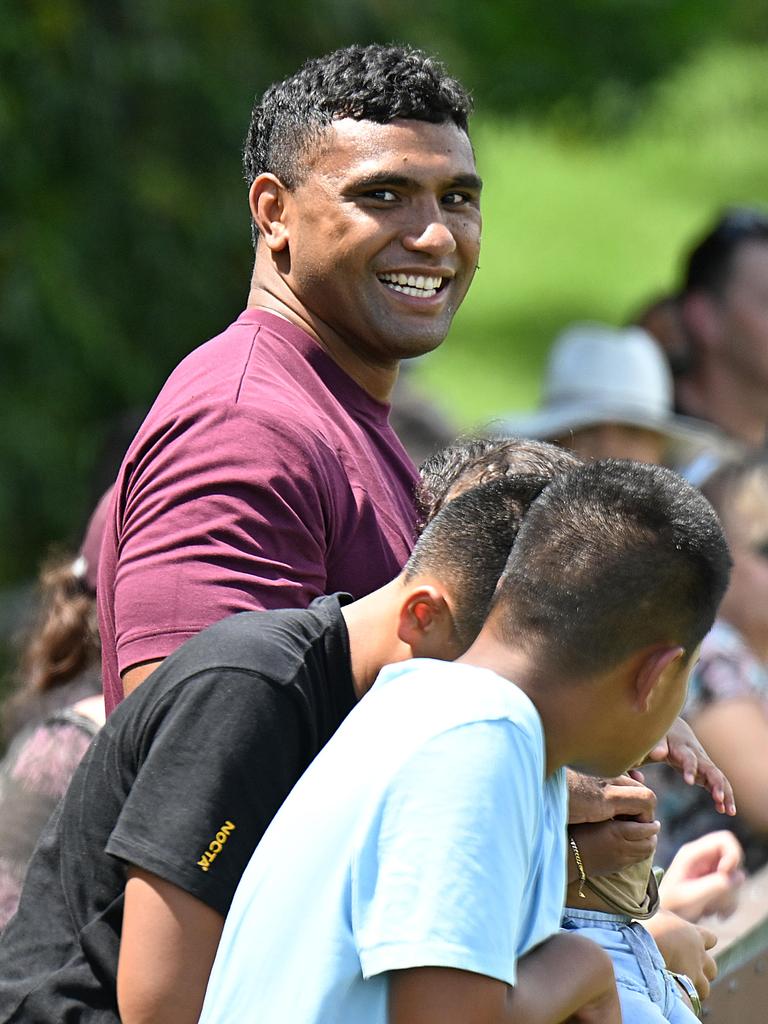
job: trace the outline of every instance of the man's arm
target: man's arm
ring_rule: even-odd
[[[417,968],[392,972],[389,976],[389,1024],[557,1024],[566,1020],[574,1024],[621,1024],[621,1015],[611,960],[601,948],[582,936],[557,934],[518,961],[517,982],[514,988],[501,981],[479,974],[446,968]]]
[[[182,889],[142,869],[129,867],[125,894],[124,915],[117,976],[117,994],[121,1021],[125,1024],[196,1024],[199,1018],[210,972],[224,923],[222,915]]]
[[[142,684],[161,662],[161,660],[155,660],[135,666],[121,674],[121,678],[123,685],[124,695],[126,696]]]
[[[172,438],[159,456],[135,452],[136,467],[126,488],[118,558],[113,586],[115,640],[126,693],[145,680],[154,664],[175,650],[182,642],[214,622],[238,611],[305,606],[327,589],[328,532],[323,516],[332,503],[329,481],[338,481],[341,470],[312,435],[301,434],[295,425],[268,422],[248,409],[226,410],[216,407],[203,410],[197,420]]]

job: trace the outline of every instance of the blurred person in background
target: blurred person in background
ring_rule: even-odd
[[[755,209],[734,208],[725,211],[687,256],[679,303],[681,322],[689,344],[688,366],[677,374],[675,389],[676,407],[679,412],[711,422],[727,436],[752,447],[764,444],[768,422],[768,214]]]
[[[503,420],[499,428],[501,432],[552,441],[571,449],[585,458],[627,458],[648,463],[662,463],[676,467],[689,460],[706,444],[706,426],[674,415],[672,377],[662,352],[652,337],[640,327],[617,328],[597,322],[572,324],[557,337],[549,355],[540,407],[534,414]]]
[[[0,929],[4,928],[16,909],[29,860],[40,834],[88,746],[104,720],[96,604],[96,569],[111,488],[102,498],[90,519],[78,557],[58,557],[43,567],[40,576],[40,609],[20,658],[18,688],[7,700],[2,712],[3,732],[10,745],[0,765]]]
[[[733,783],[738,815],[727,822],[744,846],[746,868],[753,871],[768,861],[768,788],[765,777],[766,752],[768,748],[768,459],[762,453],[719,468],[701,488],[721,518],[733,559],[731,583],[723,600],[714,626],[702,644],[700,660],[693,673],[683,714],[707,750]],[[676,778],[662,769],[650,769],[650,782],[659,792],[659,815],[663,823],[658,856],[662,863],[668,862],[678,846],[724,824],[694,789],[679,786]]]
[[[632,318],[631,323],[646,330],[662,348],[667,359],[674,378],[685,371],[688,367],[690,359],[690,348],[689,341],[683,326],[680,311],[680,303],[678,294],[662,294],[645,303]]]
[[[636,318],[636,322],[649,331],[664,349],[674,376],[676,412],[708,422],[712,428],[708,444],[685,474],[699,485],[722,463],[738,458],[765,442],[768,423],[768,213],[757,209],[736,207],[725,210],[685,257],[682,284],[678,292],[655,299]]]

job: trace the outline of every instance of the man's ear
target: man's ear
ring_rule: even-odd
[[[634,687],[634,703],[637,710],[645,713],[651,705],[655,690],[662,678],[675,662],[685,657],[685,651],[682,646],[655,648],[646,655],[640,664],[635,676]]]
[[[448,628],[453,633],[453,620],[451,610],[445,597],[438,587],[430,584],[421,584],[408,591],[401,604],[398,625],[398,638],[411,648],[415,656],[423,654],[426,648],[432,648],[434,641],[439,642]]]
[[[288,245],[288,230],[285,222],[286,188],[278,178],[271,174],[265,173],[256,177],[249,191],[249,202],[251,213],[259,233],[259,237],[263,240],[270,250],[275,253],[283,251]]]

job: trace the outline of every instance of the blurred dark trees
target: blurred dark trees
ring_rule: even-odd
[[[238,156],[253,96],[307,57],[350,42],[405,40],[441,54],[450,68],[473,88],[479,112],[553,118],[570,131],[614,133],[630,120],[642,90],[694,50],[718,38],[761,40],[768,30],[757,0],[704,3],[699,0],[440,0],[299,0],[271,5],[235,0],[31,0],[1,5],[0,51],[0,582],[28,576],[51,539],[74,541],[115,460],[102,454],[128,410],[144,410],[177,359],[235,317],[245,302],[251,259],[247,209]]]

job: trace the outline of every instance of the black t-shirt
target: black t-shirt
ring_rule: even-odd
[[[127,863],[143,868],[180,887],[225,915],[241,876],[259,840],[295,782],[355,704],[347,633],[337,596],[317,600],[309,609],[237,614],[205,630],[164,661],[149,680],[119,706],[89,748],[32,859],[18,912],[0,939],[0,1022],[117,1022],[116,977]]]

